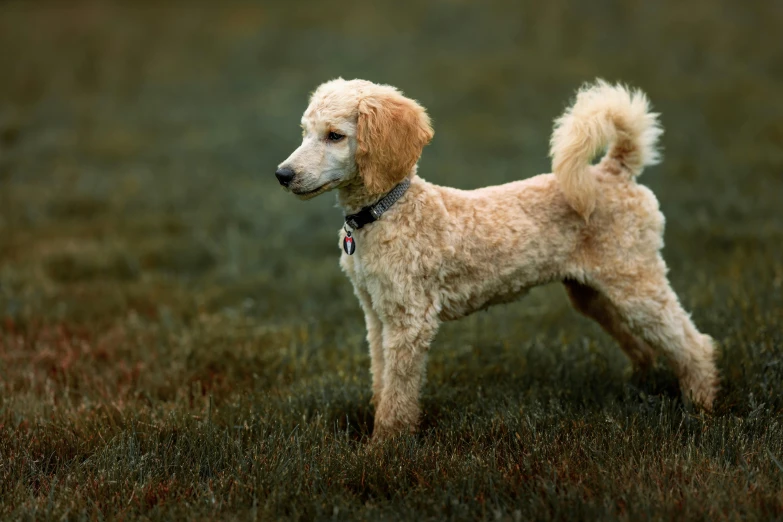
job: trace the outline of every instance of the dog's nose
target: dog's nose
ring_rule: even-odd
[[[292,169],[285,167],[278,169],[275,174],[279,182],[282,186],[286,187],[290,184],[294,177],[295,173]]]

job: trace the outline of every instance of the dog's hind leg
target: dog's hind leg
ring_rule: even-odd
[[[655,359],[655,352],[647,343],[633,334],[628,326],[623,320],[621,314],[605,295],[591,287],[572,280],[565,280],[564,284],[572,304],[578,312],[594,320],[610,335],[617,341],[621,348],[631,361],[635,371],[644,371],[653,366]]]
[[[649,263],[645,263],[642,271],[623,277],[618,274],[606,275],[600,281],[596,281],[598,288],[608,297],[632,332],[657,350],[664,354],[678,377],[685,401],[691,400],[703,409],[711,410],[718,389],[719,377],[715,362],[715,344],[710,336],[700,333],[680,304],[665,275],[666,269],[663,260],[659,256]]]

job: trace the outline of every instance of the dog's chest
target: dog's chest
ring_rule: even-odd
[[[339,235],[339,243],[341,254],[339,263],[342,269],[351,281],[353,285],[359,288],[366,288],[367,284],[367,260],[368,254],[367,250],[371,247],[371,242],[366,241],[367,237],[361,238],[362,234],[353,234],[353,238],[355,242],[353,253],[349,255],[344,249],[344,245],[346,237],[346,232],[341,228]],[[363,242],[358,238],[365,239]]]
[[[431,262],[422,262],[422,256],[416,254],[413,246],[403,235],[391,234],[381,229],[367,227],[352,234],[356,242],[354,254],[350,255],[345,252],[342,246],[346,234],[341,229],[339,239],[341,252],[340,265],[356,289],[363,291],[372,296],[373,306],[383,308],[387,306],[394,307],[401,301],[406,301],[409,295],[432,294],[432,276],[434,269]]]

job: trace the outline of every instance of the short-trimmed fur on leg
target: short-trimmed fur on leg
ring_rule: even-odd
[[[719,378],[715,363],[715,346],[712,338],[699,332],[673,292],[665,276],[665,266],[662,259],[651,260],[648,268],[638,277],[610,277],[597,283],[616,307],[623,321],[628,324],[631,331],[665,356],[678,378],[684,399],[710,411],[717,393]]]
[[[607,297],[600,292],[586,285],[570,280],[565,280],[565,285],[570,299],[575,308],[584,315],[594,320],[610,335],[615,339],[632,363],[635,371],[645,371],[650,369],[655,361],[655,352],[645,341],[634,335],[618,309],[611,303]]]
[[[643,93],[600,81],[582,87],[573,105],[556,121],[551,143],[553,172],[501,185],[467,191],[431,184],[419,176],[416,165],[423,148],[434,136],[425,108],[393,87],[364,81],[336,79],[317,87],[302,118],[303,142],[278,168],[278,178],[287,190],[306,200],[333,189],[345,214],[351,214],[380,200],[386,192],[407,178],[410,188],[376,221],[351,232],[356,246],[354,254],[341,253],[340,265],[353,284],[365,315],[376,409],[374,439],[380,439],[416,429],[420,415],[419,396],[424,385],[427,351],[440,323],[520,298],[534,285],[563,281],[577,310],[595,320],[615,338],[637,368],[650,365],[656,353],[664,355],[678,377],[684,398],[709,411],[719,386],[712,338],[699,332],[669,286],[662,251],[664,220],[653,192],[635,181],[645,166],[658,162],[656,143],[662,130]],[[607,150],[598,164],[591,165],[594,154]],[[347,232],[340,227],[339,248]]]

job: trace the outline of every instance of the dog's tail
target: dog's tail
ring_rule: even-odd
[[[630,90],[622,85],[611,85],[599,78],[594,84],[586,84],[579,90],[575,101],[556,122],[550,144],[553,172],[566,199],[573,208],[587,221],[595,207],[597,194],[596,182],[590,171],[590,162],[599,150],[607,149],[602,163],[619,174],[631,178],[639,175],[645,166],[656,164],[660,158],[655,144],[663,131],[658,121],[658,114],[650,112],[649,102],[645,94],[639,90]]]

